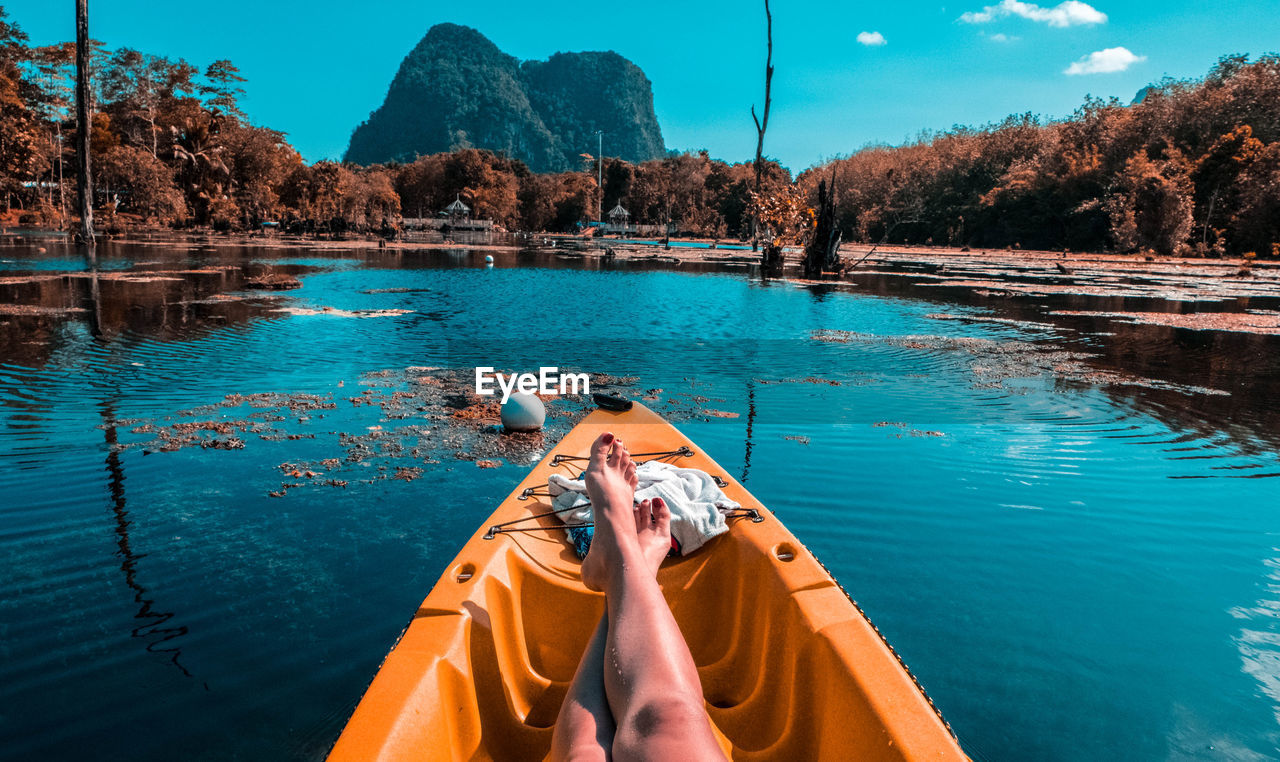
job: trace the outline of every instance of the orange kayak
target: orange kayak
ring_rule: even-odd
[[[588,591],[580,582],[580,563],[551,509],[545,486],[551,473],[580,474],[591,442],[606,429],[623,439],[638,460],[651,458],[703,470],[721,479],[727,496],[743,506],[728,519],[730,530],[690,555],[666,560],[657,577],[698,666],[708,713],[725,752],[739,760],[965,760],[949,727],[889,645],[817,559],[748,491],[660,416],[637,403],[628,411],[595,410],[568,433],[471,537],[431,591],[374,678],[330,754],[329,760],[539,760],[548,755],[554,722],[582,654],[604,608],[604,595]]]

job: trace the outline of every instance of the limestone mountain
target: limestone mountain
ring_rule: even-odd
[[[451,24],[434,25],[401,64],[383,104],[353,133],[345,160],[360,164],[413,160],[416,156],[467,147],[489,149],[523,161],[536,171],[558,171],[580,166],[580,153],[596,153],[596,129],[605,131],[605,154],[636,162],[665,156],[663,140],[653,108],[651,83],[637,66],[615,52],[558,53],[545,61],[518,62],[473,28]]]

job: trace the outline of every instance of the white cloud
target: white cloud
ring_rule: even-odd
[[[960,21],[973,24],[985,23],[1011,15],[1061,28],[1082,25],[1102,24],[1107,22],[1107,16],[1088,4],[1079,0],[1066,0],[1050,9],[1020,0],[1002,0],[999,4],[984,7],[982,11],[965,13],[960,17]]]
[[[866,46],[882,46],[888,43],[885,37],[878,31],[871,32],[863,31],[858,34],[856,38],[857,42]]]
[[[988,39],[994,42],[1001,43],[1006,43],[1015,41],[1020,39],[1019,37],[1006,35],[1003,33],[997,33],[995,34],[989,35]]]
[[[1124,47],[1115,47],[1093,52],[1073,63],[1063,72],[1068,75],[1079,75],[1121,72],[1126,70],[1132,65],[1146,60],[1147,56],[1140,56],[1136,55]]]

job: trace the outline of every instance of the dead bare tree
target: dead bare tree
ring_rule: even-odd
[[[751,108],[751,113],[757,130],[758,138],[754,167],[755,193],[759,196],[762,186],[763,160],[763,145],[769,119],[771,100],[771,83],[774,70],[772,62],[772,18],[768,0],[764,0],[767,24],[767,54],[765,74],[765,96],[762,117],[757,116],[754,104]],[[751,221],[753,251],[758,251],[759,242],[758,231],[758,219],[754,214]]]
[[[804,262],[805,275],[809,278],[821,278],[825,273],[838,271],[840,267],[839,249],[841,242],[842,234],[836,222],[836,186],[835,169],[833,165],[829,186],[826,180],[820,180],[818,191],[818,206],[814,229],[806,248]]]
[[[91,170],[90,163],[91,118],[90,97],[90,42],[88,30],[88,19],[87,0],[76,0],[76,68],[77,136],[77,147],[79,168],[78,187],[81,222],[80,236],[92,256],[95,243],[93,229]]]

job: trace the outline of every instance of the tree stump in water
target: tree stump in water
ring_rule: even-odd
[[[825,272],[837,272],[840,267],[839,247],[843,236],[835,222],[835,181],[833,172],[830,188],[825,181],[820,181],[818,191],[818,209],[813,234],[805,249],[804,270],[806,278],[821,278]]]
[[[766,276],[773,275],[780,275],[783,269],[784,259],[783,247],[772,242],[764,242],[761,258],[761,266]]]

